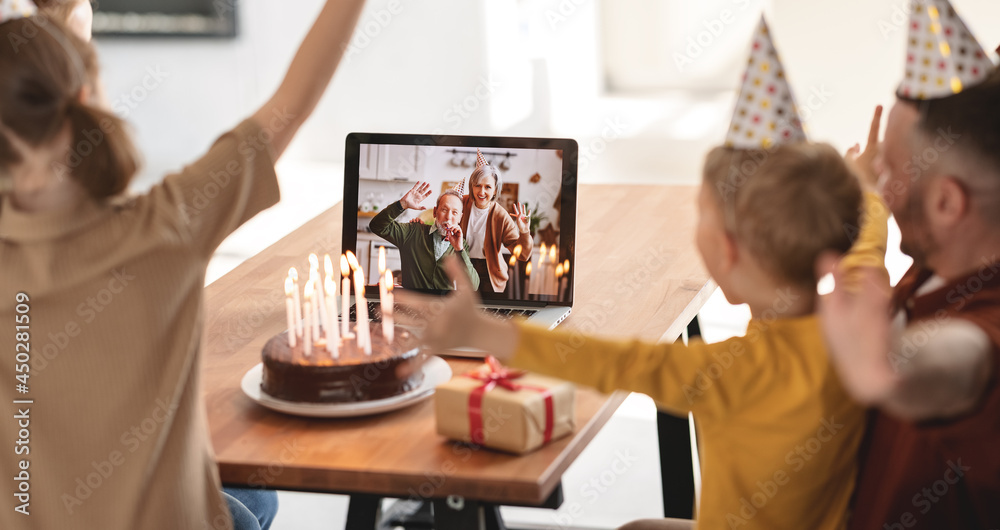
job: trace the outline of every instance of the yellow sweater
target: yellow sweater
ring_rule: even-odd
[[[703,485],[697,525],[703,529],[757,528],[843,529],[857,471],[855,459],[864,428],[864,410],[847,397],[827,356],[818,320],[814,315],[796,318],[780,318],[780,296],[774,307],[778,317],[752,319],[744,336],[709,345],[696,338],[687,345],[601,339],[567,332],[554,332],[520,324],[521,338],[511,366],[567,379],[606,392],[625,390],[648,394],[666,411],[682,415],[693,411],[699,428]],[[877,195],[867,194],[866,226],[843,266],[852,267],[884,264],[887,212]]]

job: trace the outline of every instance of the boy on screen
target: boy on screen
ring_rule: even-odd
[[[407,209],[426,210],[426,206],[419,205],[431,194],[429,183],[419,181],[400,200],[390,205],[373,218],[369,225],[371,231],[399,248],[401,262],[402,286],[408,289],[437,290],[451,290],[455,286],[443,267],[443,257],[453,254],[459,255],[474,287],[478,289],[480,279],[471,262],[459,223],[463,212],[462,198],[457,190],[448,190],[441,194],[433,210],[435,223],[431,226],[420,223],[401,224],[395,220]]]

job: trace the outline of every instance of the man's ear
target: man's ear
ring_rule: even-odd
[[[932,185],[929,195],[929,213],[934,216],[937,221],[943,223],[947,226],[952,226],[961,221],[969,211],[970,203],[969,189],[958,178],[951,176],[944,176]]]

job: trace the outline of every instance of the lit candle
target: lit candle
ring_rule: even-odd
[[[369,355],[372,353],[370,335],[369,323],[367,311],[367,304],[364,295],[365,286],[364,281],[363,271],[359,266],[359,269],[354,271],[354,277],[356,297],[356,304],[355,304],[357,316],[356,330],[358,347],[364,349],[365,353]]]
[[[312,350],[312,331],[313,309],[313,296],[314,296],[312,284],[311,282],[306,282],[304,293],[305,330],[305,335],[303,339],[304,354],[308,357],[311,356]]]
[[[350,288],[350,271],[346,255],[341,255],[342,288],[342,300],[341,323],[341,334],[346,339],[352,336],[349,328]]]
[[[328,273],[325,279],[327,296],[326,301],[327,308],[326,312],[328,320],[324,323],[324,327],[327,349],[335,360],[339,357],[339,336],[338,327],[334,324],[332,315],[336,315],[336,283],[333,278],[333,275]],[[327,270],[332,272],[332,263]],[[329,255],[327,259],[329,264]]]
[[[320,326],[321,322],[320,315],[320,302],[317,297],[318,289],[318,282],[311,279],[307,285],[311,288],[313,295],[312,299],[313,301],[311,309],[312,311],[312,320],[311,339],[314,345],[319,343],[321,339]]]
[[[563,281],[563,277],[564,271],[563,266],[561,263],[556,266],[555,275],[556,280],[558,285],[558,295],[560,300],[562,300],[564,289]]]
[[[527,294],[529,296],[525,298],[530,298],[530,295],[532,292],[532,263],[530,260],[526,265],[526,272]]]
[[[549,285],[548,294],[553,295],[557,295],[557,287],[558,277],[556,274],[557,252],[555,244],[553,244],[549,249],[549,258],[547,261],[550,271],[546,276],[550,283]]]
[[[384,246],[380,246],[379,249],[378,264],[380,281],[383,277],[386,269],[386,251]]]
[[[318,321],[316,325],[326,327],[328,323],[326,305],[326,296],[322,281],[319,272],[319,262],[318,257],[315,253],[309,254],[310,272],[310,281],[314,283],[316,294],[315,300],[318,311]]]
[[[295,318],[294,301],[292,294],[293,288],[293,284],[291,276],[287,276],[285,281],[286,303],[286,311],[288,331],[288,343],[290,348],[296,348]]]
[[[514,247],[509,263],[512,273],[509,280],[512,282],[511,290],[511,297],[514,299],[520,299],[519,263],[518,262],[523,247],[519,244]]]
[[[292,280],[293,284],[293,300],[295,311],[294,315],[295,321],[294,333],[299,337],[303,337],[302,316],[302,309],[299,292],[298,279],[297,271],[293,266],[289,271],[289,276]]]
[[[394,310],[393,279],[391,270],[386,270],[380,286],[381,288],[380,297],[382,313],[382,323],[383,335],[388,343],[392,344],[394,336]]]
[[[326,303],[326,316],[323,322],[324,329],[337,326],[336,295],[336,283],[335,274],[332,261],[330,255],[326,254],[324,257],[324,270],[325,274],[323,284]],[[339,336],[339,331],[334,333]]]
[[[349,250],[346,253],[348,262],[352,270],[356,271],[360,268],[360,264],[357,258],[353,252]]]

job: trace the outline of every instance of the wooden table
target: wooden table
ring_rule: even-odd
[[[284,279],[290,266],[304,267],[308,253],[340,255],[341,204],[337,204],[207,287],[203,382],[210,430],[223,482],[229,485],[246,485],[278,489],[354,494],[356,499],[385,497],[451,499],[479,503],[528,506],[559,505],[549,496],[558,491],[562,475],[624,400],[624,394],[606,396],[589,389],[579,389],[576,406],[577,433],[520,458],[488,450],[473,451],[436,435],[432,400],[398,411],[366,418],[318,420],[287,416],[259,407],[242,393],[239,381],[259,361],[262,344],[285,327]],[[588,185],[580,187],[576,274],[576,299],[571,316],[560,327],[583,332],[634,336],[651,341],[675,341],[714,290],[695,250],[696,188],[687,186],[630,186]],[[454,373],[462,373],[479,363],[470,360],[448,359]]]

